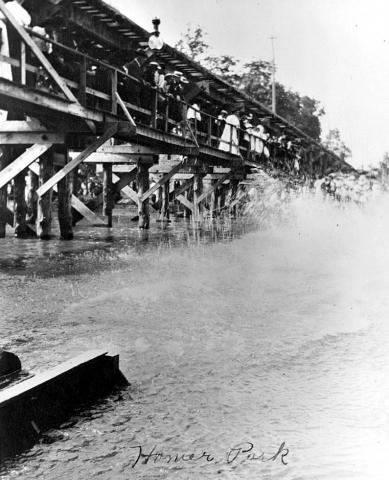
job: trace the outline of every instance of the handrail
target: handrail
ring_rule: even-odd
[[[249,156],[252,151],[261,156],[260,152],[251,149],[251,145],[259,140],[262,144],[262,153],[266,147],[274,153],[276,149],[282,151],[291,158],[298,153],[287,149],[285,145],[280,144],[276,137],[269,135],[268,139],[235,125],[230,125],[230,141],[214,135],[219,118],[209,113],[199,109],[195,109],[195,133],[191,128],[186,117],[187,111],[194,106],[183,100],[173,99],[181,110],[181,121],[176,121],[168,115],[173,95],[163,91],[157,87],[137,78],[117,67],[95,58],[85,53],[62,44],[47,36],[42,35],[29,28],[25,28],[31,35],[55,47],[54,51],[61,50],[79,59],[79,72],[80,78],[79,82],[65,77],[61,77],[69,87],[78,91],[78,97],[86,102],[87,95],[112,103],[110,109],[112,113],[117,114],[118,92],[118,84],[128,79],[147,89],[152,92],[152,109],[143,108],[139,105],[135,105],[123,99],[124,106],[140,115],[150,117],[150,125],[162,131],[169,132],[169,125],[182,127],[184,136],[188,130],[196,144],[205,138],[204,145],[218,149],[223,142],[229,145],[228,152],[239,156],[244,151]],[[88,85],[88,65],[102,68],[110,72],[111,89],[109,93],[98,90]],[[0,55],[0,61],[4,61],[29,72],[38,73],[40,69],[23,61]],[[243,135],[249,147],[241,146],[239,140]],[[233,130],[235,130],[238,141],[235,145],[233,141]],[[156,127],[161,120],[165,121],[163,129]],[[201,115],[200,123],[196,117],[197,113]],[[206,124],[204,129],[196,127],[202,125]],[[164,111],[160,108],[161,100]],[[307,148],[300,146],[305,152]],[[105,110],[100,105],[98,109]]]

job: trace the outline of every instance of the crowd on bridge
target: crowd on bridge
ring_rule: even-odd
[[[134,53],[134,57],[123,64],[122,57],[112,58],[109,65],[96,59],[96,62],[89,62],[86,73],[88,86],[95,91],[104,93],[108,95],[112,93],[112,68],[118,73],[117,82],[117,92],[129,108],[136,122],[148,125],[178,135],[195,139],[196,143],[204,143],[220,150],[297,175],[307,174],[309,166],[304,151],[302,140],[294,136],[289,138],[279,130],[274,130],[269,117],[255,118],[252,112],[246,110],[244,104],[222,104],[206,98],[202,89],[179,70],[174,70],[164,63],[148,48],[139,48]],[[76,83],[80,78],[80,60],[69,53],[69,47],[83,54],[88,54],[78,38],[62,38],[59,31],[51,30],[47,32],[43,27],[35,24],[32,28],[34,40],[47,57],[59,75]],[[0,54],[20,59],[20,39],[16,38],[14,30],[8,26],[4,15],[0,15]],[[37,67],[34,75],[27,71],[27,84],[40,88],[51,89],[55,88],[50,77],[30,53],[26,60]],[[6,3],[7,9],[20,24],[26,27],[31,27],[31,16],[23,6],[23,0],[14,0]],[[18,82],[20,75],[18,69],[5,62],[0,63],[0,76]],[[109,102],[98,96],[87,95],[87,101],[92,108],[109,109]],[[51,43],[51,39],[64,45],[68,48],[64,51],[55,43]],[[2,120],[6,119],[7,112],[1,112]]]

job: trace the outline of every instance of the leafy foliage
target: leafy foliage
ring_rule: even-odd
[[[340,133],[338,129],[330,129],[323,143],[325,147],[332,151],[337,155],[343,160],[345,160],[351,156],[351,151],[349,147],[345,144],[341,138]]]
[[[230,55],[212,56],[207,54],[209,50],[209,46],[205,40],[205,34],[200,26],[193,29],[189,28],[177,44],[176,48],[182,51],[195,60],[200,61],[205,67],[243,92],[269,108],[271,104],[271,90],[272,68],[271,62],[260,60],[255,60],[241,65],[239,61]],[[287,89],[283,84],[276,83],[277,113],[296,126],[308,135],[318,141],[320,140],[321,132],[320,117],[325,113],[318,100],[307,96],[302,96],[297,92]]]

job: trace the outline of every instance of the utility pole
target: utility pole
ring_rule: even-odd
[[[275,54],[274,41],[277,37],[271,36],[270,38],[272,45],[272,111],[275,115],[276,113],[276,91],[275,76],[275,72],[276,68],[275,65]]]

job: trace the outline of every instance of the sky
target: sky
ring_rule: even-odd
[[[152,31],[151,19],[156,16],[161,19],[160,31],[165,41],[173,47],[189,26],[201,26],[207,34],[206,39],[215,55],[229,54],[243,61],[261,59],[271,61],[272,54],[270,37],[275,35],[275,50],[278,81],[303,95],[311,96],[320,101],[326,112],[322,120],[323,136],[331,129],[338,128],[344,141],[352,150],[352,158],[348,161],[356,167],[377,165],[389,147],[389,2],[382,0],[163,0],[106,0],[142,27]]]

